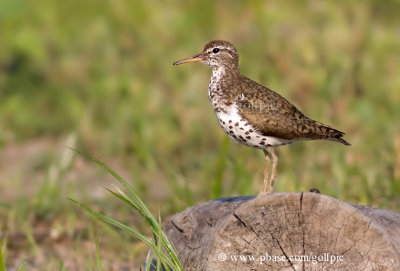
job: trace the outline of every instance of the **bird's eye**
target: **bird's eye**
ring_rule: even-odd
[[[219,48],[213,48],[213,51],[212,52],[216,54],[219,52]]]

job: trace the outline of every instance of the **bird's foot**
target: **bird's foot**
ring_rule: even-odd
[[[256,196],[267,196],[272,194],[272,192],[270,191],[262,191]]]

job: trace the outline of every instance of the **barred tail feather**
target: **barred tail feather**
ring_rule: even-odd
[[[333,141],[341,143],[345,145],[350,146],[351,144],[346,141],[343,137],[346,134],[329,126],[321,123],[316,122],[319,127],[320,133],[325,137],[324,139]]]
[[[341,143],[347,146],[351,146],[351,144],[349,143],[340,136],[341,137],[327,138],[327,140],[329,140]]]

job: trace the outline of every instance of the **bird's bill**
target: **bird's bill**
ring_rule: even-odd
[[[174,62],[173,65],[178,65],[191,62],[198,62],[204,59],[201,56],[201,54],[199,54],[191,57],[190,57]]]

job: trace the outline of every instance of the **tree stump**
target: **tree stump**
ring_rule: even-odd
[[[366,270],[400,270],[400,213],[343,202],[321,194],[305,192],[303,193],[278,193],[270,195],[218,199],[191,207],[171,217],[164,225],[165,232],[176,248],[179,257],[186,271],[211,270],[221,271],[246,270],[258,271],[263,270]]]

